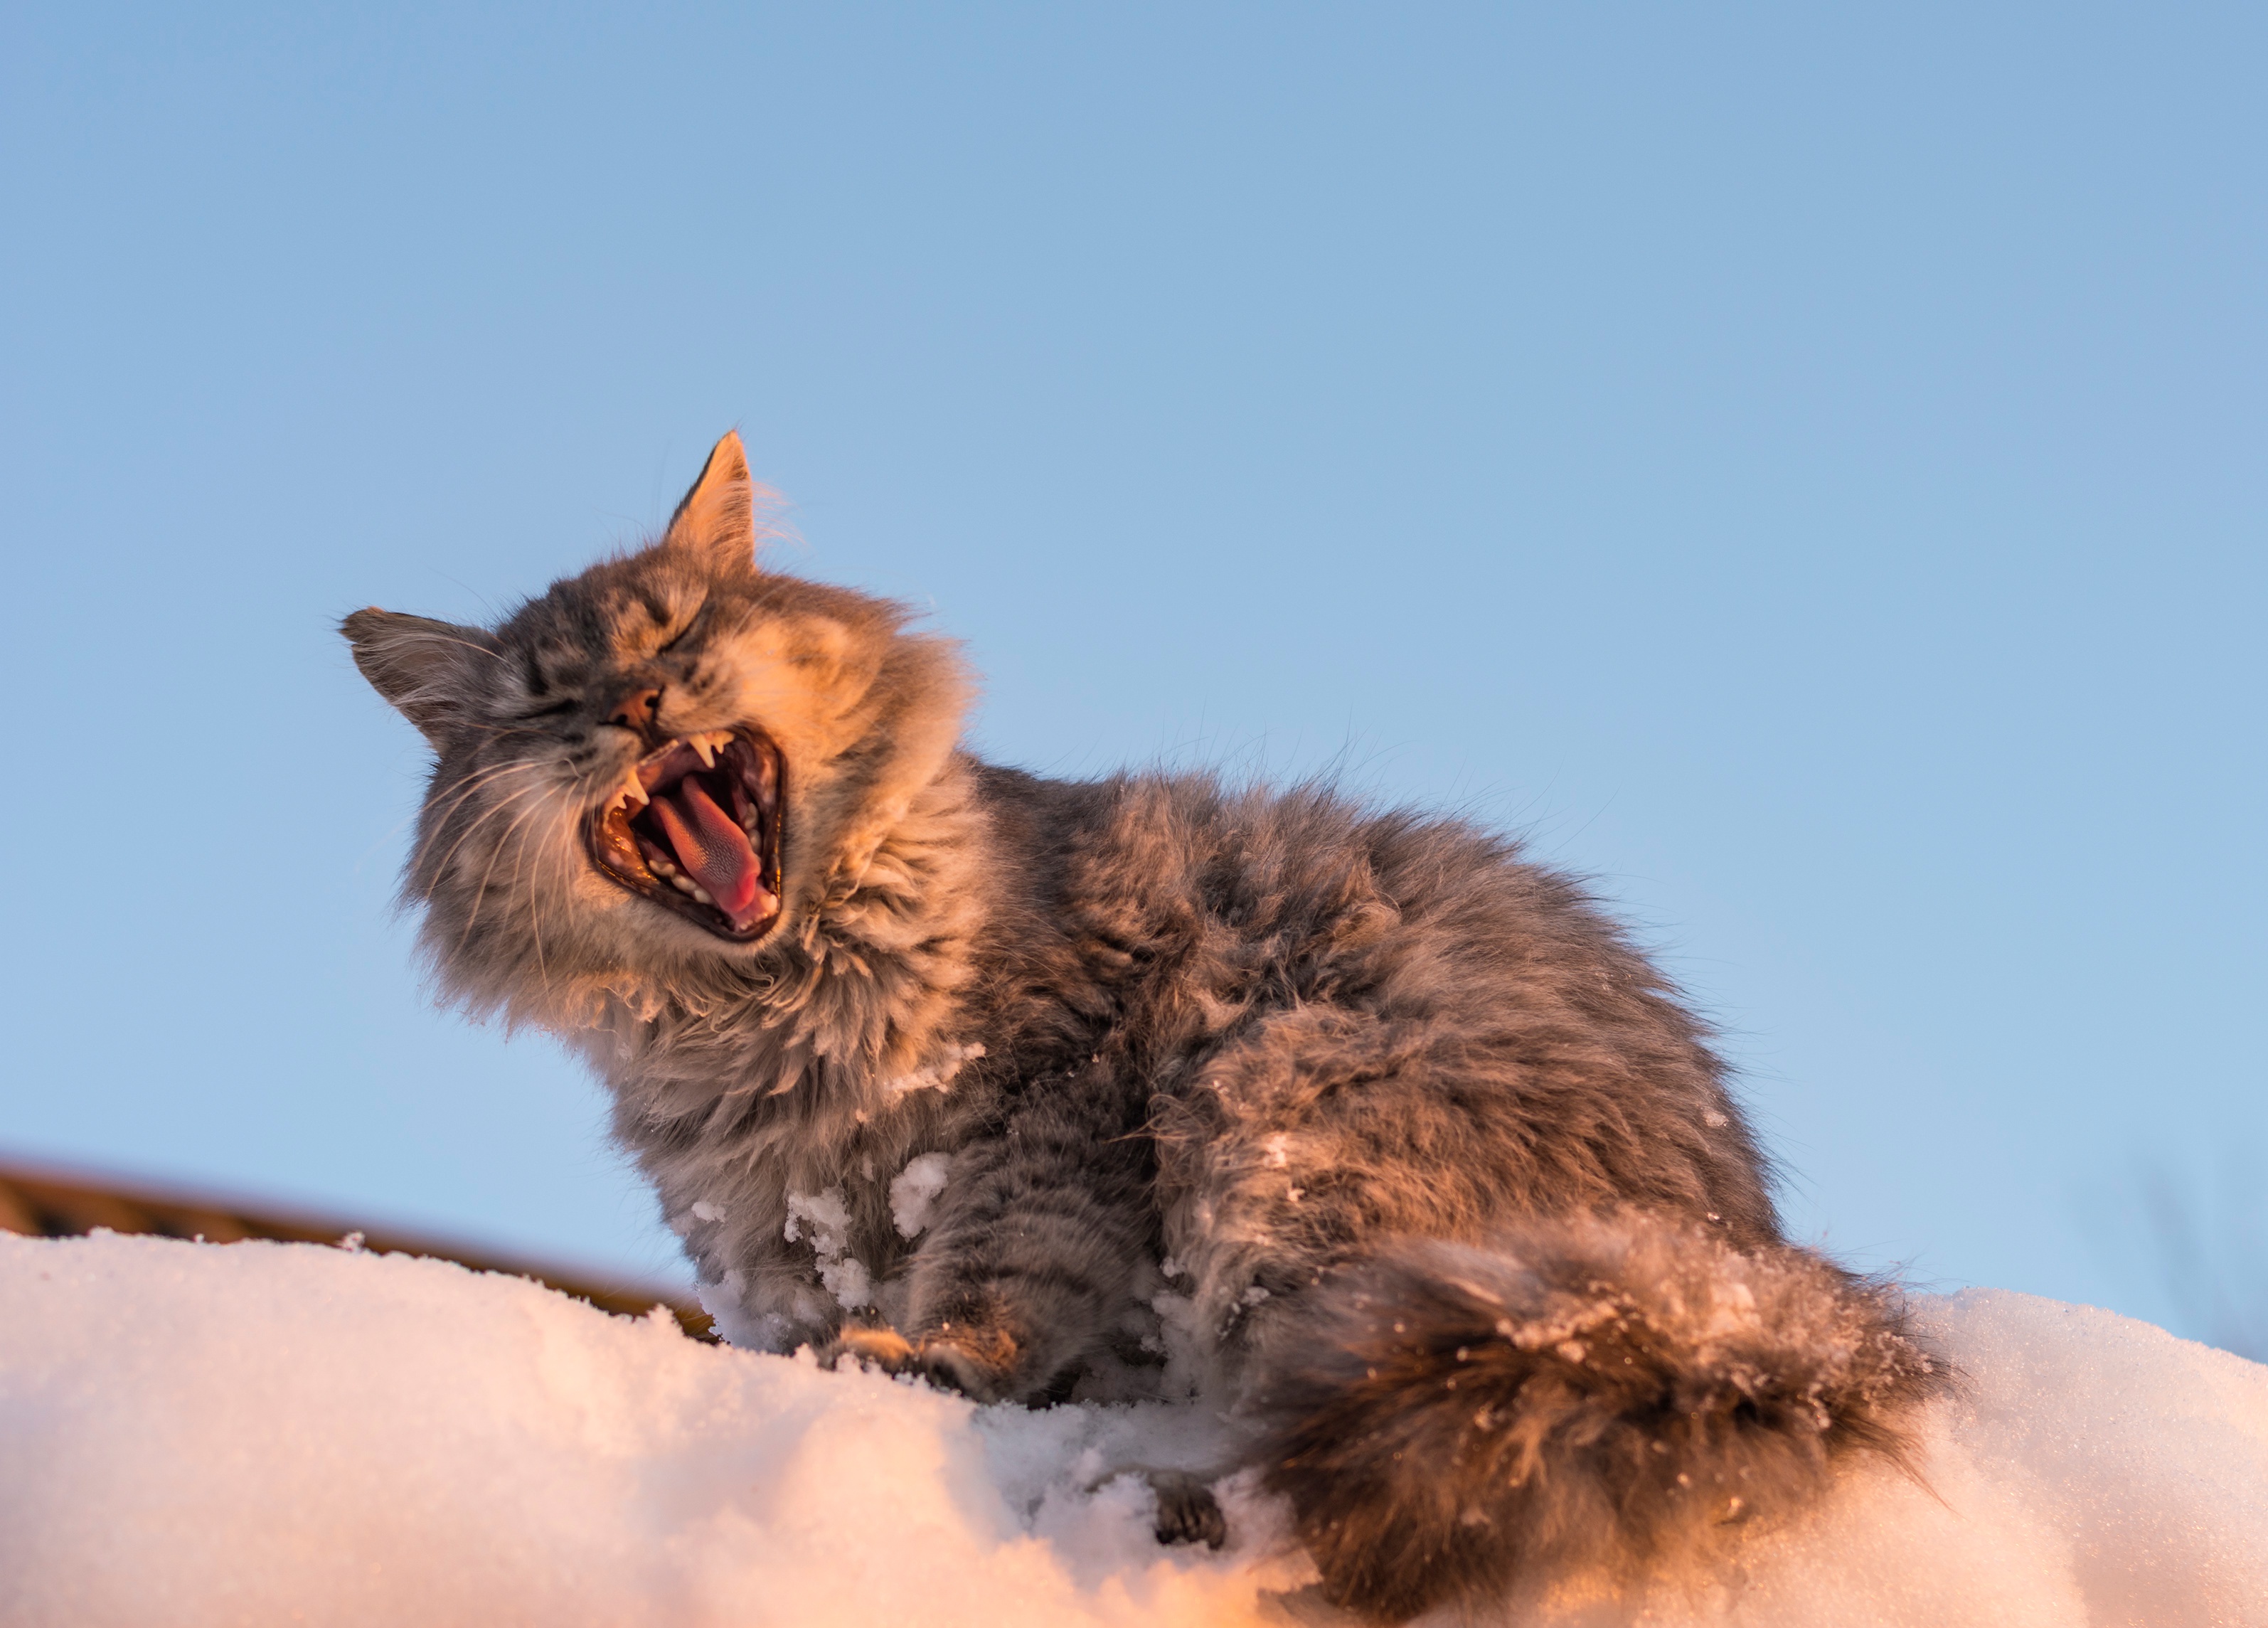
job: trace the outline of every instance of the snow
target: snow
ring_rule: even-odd
[[[217,1246],[99,1234],[85,1240],[0,1241],[0,1624],[828,1624],[891,1620],[950,1625],[1329,1623],[1333,1616],[1295,1591],[1311,1573],[1285,1542],[1282,1511],[1238,1481],[1225,1488],[1233,1536],[1224,1552],[1160,1549],[1147,1536],[1148,1494],[1127,1466],[1202,1467],[1222,1427],[1197,1408],[984,1409],[901,1381],[688,1341],[666,1318],[614,1319],[536,1285],[427,1260],[262,1241]],[[1565,1628],[2146,1624],[2154,1628],[2268,1623],[2268,1370],[2110,1314],[1997,1291],[1923,1301],[1968,1389],[1928,1421],[1923,1487],[1879,1468],[1850,1471],[1818,1510],[1631,1599],[1579,1583],[1506,1609],[1498,1620]]]
[[[787,1217],[784,1230],[784,1240],[794,1243],[809,1237],[821,1284],[846,1310],[855,1310],[872,1302],[872,1278],[867,1266],[847,1253],[850,1219],[843,1189],[837,1185],[817,1195],[788,1194],[786,1201]]]
[[[888,1192],[894,1224],[900,1234],[910,1241],[928,1227],[934,1201],[942,1193],[949,1179],[950,1156],[940,1152],[915,1156],[892,1182]]]

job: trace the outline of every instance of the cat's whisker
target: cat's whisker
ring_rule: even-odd
[[[461,830],[454,829],[453,814],[471,793],[468,792],[448,813],[448,817],[433,822],[432,829],[424,835],[405,867],[405,879],[420,886],[429,902],[442,880],[446,878],[458,851],[475,836],[494,810],[487,807],[475,812]],[[453,834],[454,840],[438,862],[428,861],[431,848]]]
[[[541,794],[548,787],[534,786],[522,788],[509,794],[496,805],[482,811],[459,836],[438,864],[432,866],[429,892],[447,876],[458,853],[488,823],[502,816],[522,801]]]
[[[559,914],[567,919],[566,924],[571,927],[571,917],[568,916],[573,880],[565,858],[572,851],[565,842],[553,842],[539,851],[543,860],[548,860],[556,878],[555,895],[558,902]],[[555,992],[555,980],[544,953],[541,929],[546,898],[540,888],[531,902],[531,924],[543,991],[548,998]]]
[[[439,860],[429,863],[421,853],[405,871],[406,875],[423,878],[423,886],[428,899],[448,876],[458,853],[482,831],[482,827],[541,788],[529,787],[511,793],[496,804],[481,810],[460,829]],[[451,834],[447,829],[436,829],[427,840],[427,846]]]
[[[454,792],[453,799],[437,814],[428,814],[431,832],[408,863],[413,871],[423,859],[424,848],[446,832],[448,822],[463,803],[479,792],[512,774],[534,772],[539,766],[526,762],[515,762],[499,765],[490,765],[467,774],[446,789],[431,794],[429,799],[429,810],[432,802]]]
[[[429,793],[428,807],[443,798],[455,796],[458,802],[493,780],[508,774],[533,772],[537,765],[526,760],[513,760],[504,763],[485,765],[469,771],[446,786],[438,787]],[[442,811],[442,817],[453,811],[457,803],[452,803],[450,807]]]
[[[502,725],[468,721],[458,726],[489,736],[492,741],[520,736],[547,738],[548,732],[525,725]]]
[[[522,842],[516,851],[512,876],[506,888],[507,895],[522,901],[528,921],[531,939],[539,979],[547,992],[551,985],[542,936],[542,900],[539,890],[532,898],[523,898],[519,891],[519,879],[530,844]]]
[[[526,810],[507,827],[492,849],[480,881],[475,888],[472,906],[458,945],[460,952],[476,923],[482,908],[488,899],[495,866],[515,834],[531,819],[543,812],[543,806],[540,803]],[[514,800],[522,800],[536,793],[541,788],[516,794]]]
[[[547,995],[552,990],[552,979],[544,949],[542,930],[545,899],[543,889],[534,888],[527,899],[530,929],[540,976]],[[515,861],[511,890],[517,894],[521,865],[531,850],[537,854],[539,871],[545,859],[554,858],[564,850],[564,843],[557,839],[541,843],[523,843]],[[559,821],[559,829],[551,835],[556,838],[564,837],[573,824],[571,818]]]

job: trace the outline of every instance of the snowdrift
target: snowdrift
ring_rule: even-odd
[[[1123,1467],[1200,1463],[1217,1425],[1193,1408],[986,1410],[901,1382],[690,1342],[666,1318],[613,1318],[533,1284],[424,1260],[296,1244],[208,1245],[104,1235],[56,1242],[0,1236],[0,1620],[11,1624],[1325,1624],[1335,1616],[1300,1589],[1311,1575],[1269,1503],[1233,1483],[1225,1498],[1236,1536],[1223,1553],[1161,1550],[1147,1536],[1147,1494]],[[1793,1526],[1747,1534],[1720,1561],[1628,1599],[1577,1584],[1504,1610],[1506,1624],[1622,1625],[2263,1624],[2268,1623],[2268,1370],[2112,1315],[1995,1291],[1922,1302],[1967,1386],[1930,1421],[1924,1487],[1877,1468],[1852,1470],[1825,1505]]]

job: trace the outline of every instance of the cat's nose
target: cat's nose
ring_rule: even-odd
[[[608,721],[630,729],[645,738],[656,733],[661,691],[656,688],[637,690],[624,697],[609,714]]]

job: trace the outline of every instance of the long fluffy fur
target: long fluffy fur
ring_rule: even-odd
[[[1738,1252],[1690,1227],[1631,1212],[1511,1228],[1480,1247],[1422,1241],[1383,1252],[1322,1285],[1276,1337],[1261,1402],[1270,1425],[1263,1460],[1269,1484],[1290,1497],[1333,1601],[1377,1620],[1400,1620],[1446,1596],[1485,1597],[1544,1570],[1578,1564],[1628,1572],[1670,1551],[1699,1546],[1714,1529],[1783,1512],[1819,1490],[1835,1457],[1859,1448],[1904,1462],[1903,1409],[1933,1380],[1931,1359],[1897,1331],[1902,1314],[1892,1289],[1851,1279],[1805,1251]]]
[[[985,1400],[1160,1395],[1194,1381],[1266,1420],[1265,1472],[1291,1498],[1333,1596],[1383,1620],[1578,1559],[1634,1565],[1686,1543],[1723,1514],[1786,1506],[1845,1448],[1898,1453],[1904,1418],[1935,1382],[1891,1293],[1852,1280],[1781,1237],[1763,1159],[1698,1020],[1575,881],[1524,859],[1516,843],[1454,820],[1367,807],[1323,787],[1233,788],[1206,776],[1128,775],[1072,784],[985,764],[956,745],[970,684],[953,648],[883,602],[760,569],[739,444],[728,438],[659,542],[556,584],[492,630],[360,611],[345,626],[363,670],[432,742],[438,760],[404,885],[443,987],[470,1009],[550,1028],[579,1049],[615,1094],[616,1134],[651,1178],[728,1336],[778,1350],[805,1343],[923,1372]],[[607,719],[629,693],[651,693],[666,733],[761,725],[786,762],[781,923],[758,944],[727,945],[598,875],[577,835],[644,748]],[[914,1160],[944,1184],[908,1209]]]

